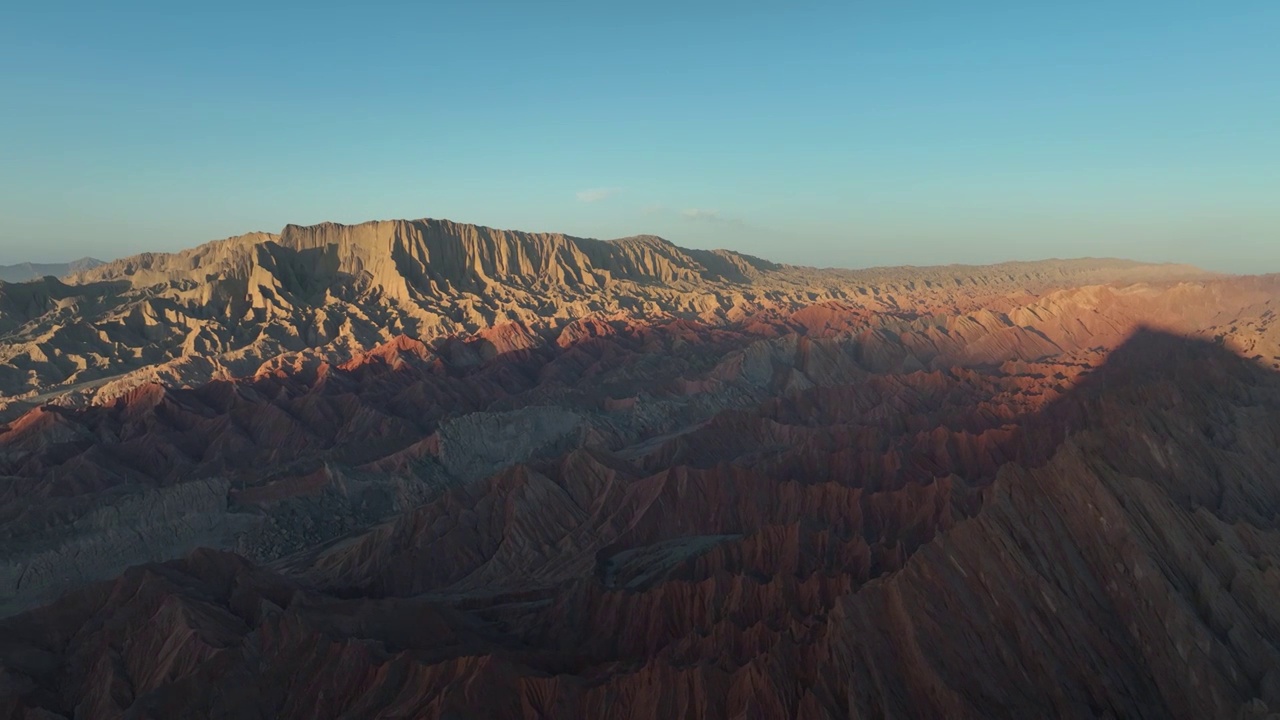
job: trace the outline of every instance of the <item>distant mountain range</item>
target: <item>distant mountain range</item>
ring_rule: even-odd
[[[93,269],[106,263],[94,258],[87,257],[63,263],[34,263],[28,262],[11,265],[0,265],[0,281],[11,283],[24,282],[48,276],[60,277]]]

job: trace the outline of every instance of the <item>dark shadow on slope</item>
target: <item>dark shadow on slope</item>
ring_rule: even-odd
[[[683,662],[696,663],[712,637],[728,642],[754,628],[750,643],[742,640],[719,661],[737,663],[739,656],[773,646],[772,628],[801,620],[821,624],[837,599],[906,563],[912,550],[950,528],[940,524],[921,535],[910,487],[879,508],[880,561],[862,548],[861,527],[839,505],[840,477],[808,483],[821,494],[758,497],[732,496],[734,506],[722,505],[687,471],[662,491],[669,500],[613,550],[629,563],[627,576],[639,579],[634,590],[611,588],[588,576],[513,603],[509,597],[488,604],[472,595],[466,622],[492,623],[483,637],[469,635],[464,652],[495,654],[511,674],[601,671],[611,662],[634,668],[684,647]],[[1022,434],[998,451],[1001,463],[1033,468],[1047,462],[1068,436],[1088,444],[1094,459],[1159,484],[1182,508],[1203,508],[1231,523],[1242,518],[1258,527],[1274,527],[1279,491],[1271,480],[1250,475],[1250,467],[1274,466],[1280,438],[1280,374],[1215,344],[1142,328],[1066,395],[1017,422]],[[84,647],[69,648],[63,639],[106,617],[149,618],[140,602],[200,603],[239,620],[218,625],[219,644],[232,650],[216,669],[187,668],[189,682],[214,685],[224,676],[226,664],[263,662],[245,639],[258,626],[280,627],[279,617],[323,629],[328,637],[379,643],[390,631],[371,632],[368,621],[356,622],[362,602],[384,614],[381,627],[409,626],[423,607],[410,600],[364,599],[347,589],[341,602],[303,588],[290,599],[271,587],[294,584],[259,570],[239,576],[237,593],[214,593],[160,585],[142,596],[128,591],[143,571],[131,570],[127,577],[76,593],[44,609],[0,623],[0,644],[9,648],[6,662],[27,684],[18,697],[61,712],[68,706],[52,690],[64,683],[58,664],[71,661],[64,653],[92,653]],[[716,536],[673,570],[670,551],[661,553],[660,575],[681,586],[681,592],[663,595],[663,580],[636,564],[646,547],[670,548],[683,537]],[[407,632],[395,645],[436,661],[463,648]],[[176,571],[200,576],[207,561],[202,555],[166,564],[160,575]],[[416,549],[411,532],[432,527],[430,522],[403,524],[407,546]],[[313,682],[324,684],[333,667],[309,667]],[[991,479],[984,469],[968,481],[980,486]],[[799,560],[789,565],[784,552],[800,547]],[[791,637],[790,645],[817,642],[811,637]],[[494,513],[495,523],[512,516],[506,510]],[[445,561],[429,555],[416,558],[418,563]],[[519,507],[524,514],[537,516],[539,507]],[[500,537],[519,528],[499,525]],[[493,692],[512,692],[510,685],[497,685]],[[518,487],[499,483],[494,492]],[[493,628],[508,628],[497,640]]]
[[[1218,342],[1190,338],[1144,326],[1110,354],[1104,364],[1084,378],[1070,394],[1046,409],[1045,417],[1064,422],[1071,431],[1086,430],[1103,418],[1119,424],[1138,425],[1145,414],[1159,419],[1154,432],[1099,449],[1109,463],[1135,476],[1159,467],[1167,493],[1186,509],[1204,507],[1228,523],[1243,520],[1261,528],[1276,528],[1280,507],[1262,482],[1230,473],[1231,458],[1247,455],[1280,466],[1280,374],[1264,363],[1238,355]]]

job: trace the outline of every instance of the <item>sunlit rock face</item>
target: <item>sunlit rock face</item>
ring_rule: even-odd
[[[0,427],[0,649],[0,717],[522,718],[1261,717],[1280,710],[1280,479],[1279,277],[1216,277],[1189,268],[1097,260],[818,272],[725,252],[686,250],[652,236],[605,242],[424,220],[295,228],[113,262],[61,280],[0,286],[8,423]]]

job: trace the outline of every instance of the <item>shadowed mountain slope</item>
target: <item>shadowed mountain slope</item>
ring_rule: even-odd
[[[924,315],[910,311],[871,313],[839,303],[815,303],[787,315],[772,314],[731,325],[670,318],[653,322],[590,316],[543,335],[518,322],[426,343],[403,336],[339,365],[300,361],[275,365],[251,377],[185,389],[146,384],[108,401],[82,408],[43,405],[0,427],[0,534],[6,566],[0,569],[0,608],[11,613],[87,581],[108,577],[134,563],[176,557],[194,546],[234,549],[262,562],[307,550],[415,507],[449,488],[478,481],[510,465],[582,446],[640,458],[653,451],[704,453],[730,440],[765,442],[732,425],[733,413],[800,392],[965,370],[999,382],[1021,383],[1029,398],[1041,399],[1061,392],[1144,322],[1206,337],[1260,359],[1280,363],[1270,299],[1277,291],[1274,277],[1151,286],[1104,286],[1052,291],[997,312],[985,309],[954,315]],[[886,407],[883,422],[900,422]]]
[[[231,555],[201,551],[175,562],[142,567],[0,624],[9,711],[38,707],[60,715],[155,717],[802,717],[1260,717],[1280,707],[1279,534],[1280,375],[1213,343],[1142,329],[1060,393],[1041,375],[964,370],[884,376],[850,385],[794,392],[712,420],[732,428],[718,441],[672,436],[626,452],[581,448],[449,490],[390,524],[266,570]]]
[[[1280,444],[1280,276],[1225,277],[1181,267],[1098,260],[844,271],[789,267],[725,251],[688,250],[651,236],[599,241],[424,220],[298,227],[117,261],[76,275],[0,287],[0,618],[0,717],[682,717],[1252,717],[1280,711],[1276,461]]]

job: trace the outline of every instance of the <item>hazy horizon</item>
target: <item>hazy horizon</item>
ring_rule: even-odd
[[[266,9],[236,1],[200,11],[141,1],[105,6],[76,2],[8,10],[0,27],[1,92],[0,131],[13,140],[0,150],[0,265],[176,251],[215,239],[294,224],[434,217],[501,228],[602,238],[654,233],[687,248],[723,247],[785,263],[841,267],[967,263],[1093,256],[1188,264],[1228,272],[1280,272],[1280,94],[1272,77],[1280,62],[1280,5],[1246,0],[1227,8],[1177,7],[1155,2],[1038,7],[989,0],[960,7],[945,3],[813,5],[782,11],[748,3],[658,4],[620,8],[578,2],[547,8],[508,3],[453,8],[333,9],[282,3]]]
[[[970,265],[981,266],[1011,262],[1043,262],[1080,259],[1123,260],[1155,264],[1195,264],[1169,260],[1107,255],[1071,255],[1011,257],[984,262],[976,261],[945,261],[922,263],[904,262],[900,263],[837,264],[803,263],[792,262],[765,255],[756,255],[763,259],[790,265],[805,266],[820,269],[871,269],[876,267]],[[595,238],[552,230],[531,230],[497,227],[483,223],[466,223],[449,218],[422,217],[380,218],[353,223],[341,223],[337,221],[323,220],[313,223],[285,223],[295,225],[314,225],[328,223],[354,225],[372,222],[439,220],[480,226],[502,231],[519,231],[533,233],[559,234],[586,239],[612,241],[638,236],[655,236],[655,233],[633,233],[619,237]],[[55,265],[72,263],[84,260],[96,260],[104,263],[133,256],[141,253],[131,253],[117,256],[100,256],[86,255],[48,260],[7,259],[0,256],[0,267]],[[272,230],[260,228],[229,236],[198,241],[170,250],[145,250],[141,252],[178,252],[208,243],[256,233],[279,234],[283,227]],[[688,245],[671,238],[657,235],[681,247],[702,247],[706,249],[721,249],[746,252],[732,247],[711,245],[703,246]],[[1200,265],[1201,269],[1232,274],[1272,274],[1267,270],[1218,270]]]

